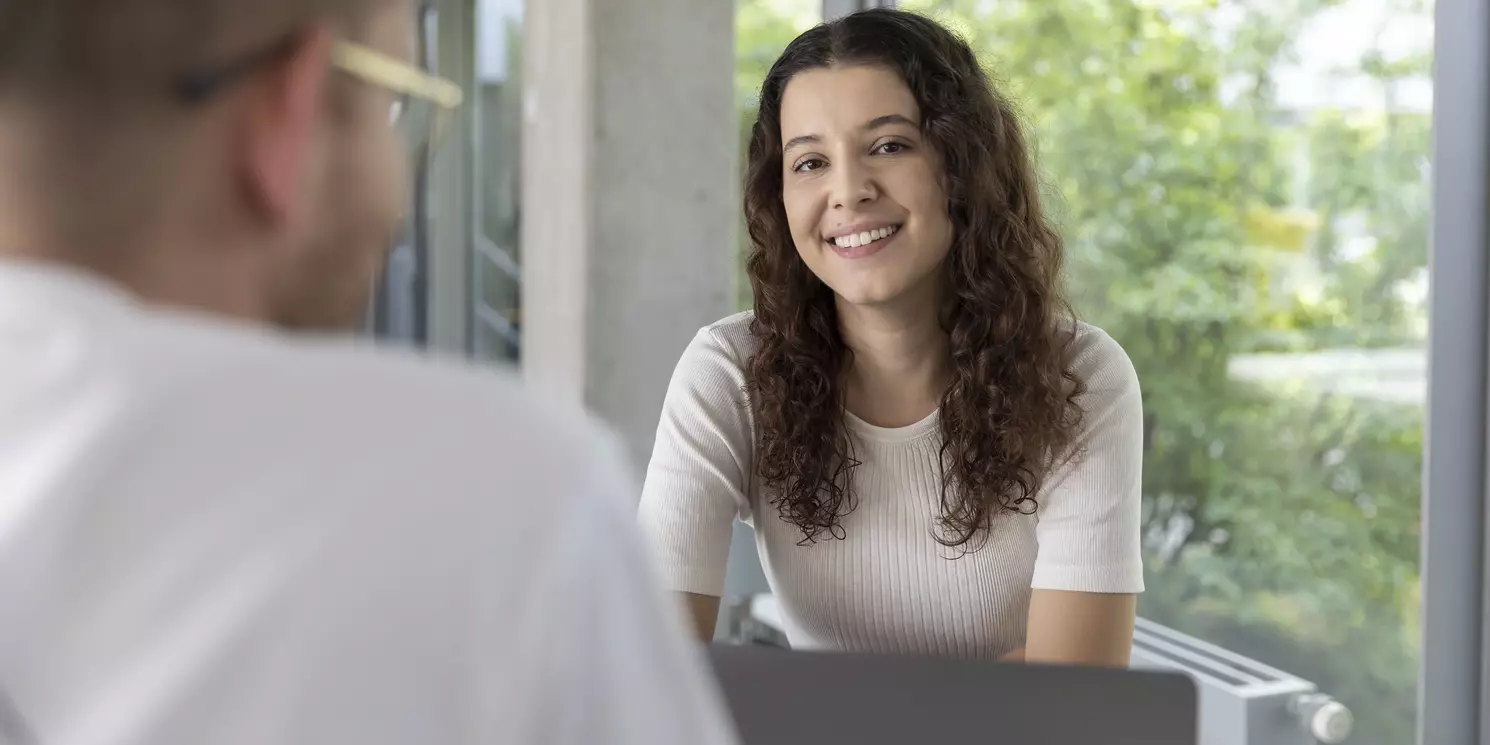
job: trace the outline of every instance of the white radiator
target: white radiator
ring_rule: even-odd
[[[1201,745],[1304,745],[1341,743],[1353,728],[1353,716],[1346,707],[1318,691],[1313,683],[1140,617],[1136,625],[1131,666],[1179,671],[1190,675],[1198,684],[1200,713]]]

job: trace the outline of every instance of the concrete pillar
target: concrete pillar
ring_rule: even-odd
[[[729,0],[546,0],[526,5],[524,21],[522,368],[529,383],[582,403],[619,430],[639,466],[649,457],[664,391],[678,356],[697,329],[735,310],[738,149],[733,93],[733,1]]]

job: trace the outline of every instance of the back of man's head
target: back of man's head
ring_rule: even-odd
[[[412,0],[0,0],[0,257],[73,264],[108,276],[150,300],[221,312],[285,326],[336,327],[356,320],[404,205],[405,148],[389,117],[400,101],[396,93],[364,82],[336,68],[337,51],[350,41],[402,61],[413,61],[415,8]]]
[[[229,52],[235,43],[323,17],[333,17],[361,4],[355,0],[314,0],[310,2],[263,0],[247,3],[230,0],[5,0],[0,3],[0,83],[8,93],[24,89],[52,97],[81,94],[95,100],[107,96],[145,100],[147,89],[160,88],[170,75],[217,62],[216,55]]]

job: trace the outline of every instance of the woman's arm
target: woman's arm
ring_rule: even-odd
[[[1143,415],[1139,383],[1130,361],[1114,340],[1098,330],[1088,329],[1075,362],[1077,373],[1087,384],[1087,391],[1078,399],[1084,422],[1072,457],[1057,470],[1041,495],[1036,534],[1038,546],[1023,657],[1026,662],[1102,666],[1126,666],[1129,660],[1135,621],[1136,594],[1143,589],[1141,545],[1141,495],[1143,448]]]
[[[693,622],[691,628],[695,633],[699,641],[706,643],[713,641],[718,620],[718,616],[721,603],[720,597],[685,592],[681,594],[687,607],[689,619]]]
[[[728,341],[707,328],[698,334],[682,355],[668,388],[637,514],[639,525],[660,568],[665,587],[679,595],[680,604],[685,607],[690,635],[709,642],[714,636],[735,519],[750,512],[746,492],[752,447],[743,366]]]
[[[1112,667],[1126,667],[1130,659],[1136,611],[1136,596],[1131,594],[1110,594],[1048,590],[1034,590],[1030,606],[1026,647],[1020,651],[1022,660],[1031,663],[1063,664]]]

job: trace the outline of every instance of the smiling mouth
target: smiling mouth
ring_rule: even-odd
[[[886,243],[888,239],[897,234],[902,225],[897,225],[841,236],[828,240],[829,245],[833,247],[836,252],[848,258],[856,258],[866,256],[877,251]]]

